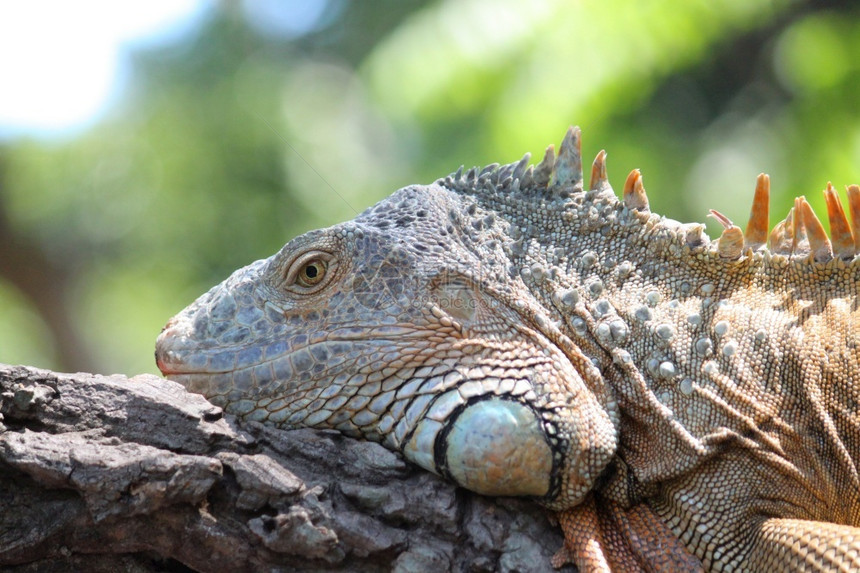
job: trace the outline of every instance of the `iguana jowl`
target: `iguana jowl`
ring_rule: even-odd
[[[831,185],[826,193],[833,238],[832,243],[803,197],[768,236],[768,177],[760,175],[747,233],[716,212],[726,231],[711,242],[700,224],[682,224],[650,213],[639,171],[630,173],[620,202],[607,182],[604,152],[594,161],[590,189],[584,191],[578,128],[567,132],[557,157],[551,146],[538,166],[529,166],[528,155],[517,163],[457,172],[430,185],[403,188],[349,222],[298,236],[272,257],[241,268],[170,321],[157,342],[157,363],[164,374],[240,416],[286,427],[333,428],[382,443],[421,466],[482,494],[531,496],[560,515],[567,540],[555,563],[571,559],[583,568],[696,567],[687,550],[708,570],[860,570],[860,299],[860,187],[847,190],[854,232]]]

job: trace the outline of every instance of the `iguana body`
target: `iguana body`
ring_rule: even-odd
[[[603,151],[595,162],[590,191],[583,191],[578,129],[570,129],[556,158],[551,147],[540,164],[529,168],[527,155],[520,163],[456,173],[431,185],[405,187],[349,222],[298,237],[272,257],[239,270],[168,323],[158,341],[157,358],[162,372],[238,415],[287,427],[333,428],[385,444],[412,461],[477,492],[493,495],[528,495],[561,514],[568,541],[567,556],[586,568],[644,566],[653,556],[613,557],[618,537],[637,537],[646,527],[624,528],[625,516],[640,524],[657,515],[675,538],[709,570],[860,570],[860,374],[859,245],[833,192],[828,198],[834,243],[828,241],[804,199],[767,238],[767,177],[761,177],[747,235],[716,213],[727,228],[718,241],[709,241],[699,224],[683,225],[650,213],[638,170],[630,174],[620,202],[606,180]],[[860,213],[860,190],[852,185],[848,203]]]

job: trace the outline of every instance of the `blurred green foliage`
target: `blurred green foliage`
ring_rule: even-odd
[[[55,368],[127,373],[154,372],[153,342],[165,320],[234,269],[269,255],[295,234],[347,219],[402,185],[435,180],[460,166],[515,161],[527,150],[539,157],[547,143],[557,143],[570,123],[583,126],[586,154],[608,149],[611,180],[618,189],[630,168],[642,167],[653,210],[677,219],[703,221],[709,208],[718,209],[740,224],[745,223],[757,172],[770,172],[773,184],[772,224],[783,217],[795,195],[807,194],[820,213],[825,213],[819,192],[830,179],[839,187],[860,179],[860,12],[848,2],[769,0],[558,1],[450,0],[427,3],[389,0],[373,2],[330,1],[321,25],[301,36],[281,37],[256,29],[232,3],[217,4],[203,26],[176,45],[135,54],[131,81],[107,118],[86,133],[63,141],[17,139],[0,145],[0,361]]]

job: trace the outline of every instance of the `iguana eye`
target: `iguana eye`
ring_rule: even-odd
[[[319,259],[314,259],[304,264],[299,271],[296,279],[298,284],[305,287],[310,287],[319,283],[324,277],[326,272],[327,264],[323,261]]]
[[[320,251],[311,251],[295,259],[289,266],[285,274],[285,285],[287,289],[298,293],[307,294],[315,292],[327,284],[335,265],[335,259],[331,254]]]

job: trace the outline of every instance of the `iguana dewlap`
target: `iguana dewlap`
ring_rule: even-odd
[[[584,569],[695,568],[729,571],[860,570],[860,358],[860,300],[860,187],[848,187],[852,228],[831,185],[825,191],[833,240],[829,240],[805,198],[768,234],[768,176],[758,178],[750,223],[745,232],[714,211],[725,230],[717,241],[708,240],[701,224],[683,224],[651,214],[639,171],[630,173],[620,202],[607,182],[603,151],[594,162],[590,188],[584,191],[578,129],[570,129],[556,157],[551,146],[538,166],[530,167],[528,154],[518,163],[457,172],[430,185],[403,188],[349,222],[298,236],[273,256],[240,269],[170,321],[157,341],[156,359],[162,372],[236,415],[285,427],[331,428],[379,442],[425,468],[482,494],[530,496],[559,514],[568,541],[555,563],[571,559]]]

